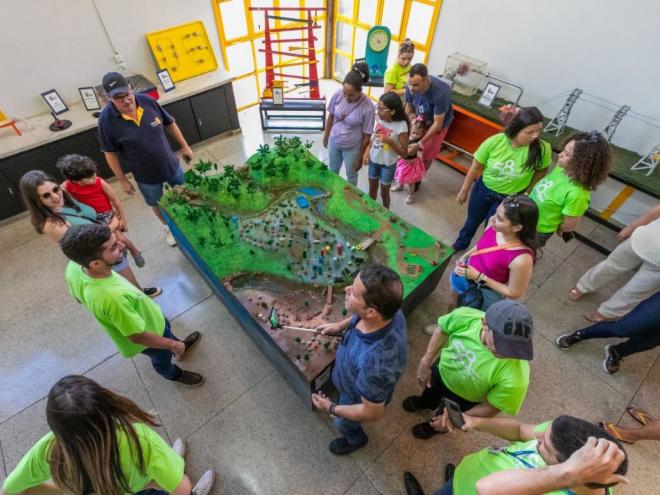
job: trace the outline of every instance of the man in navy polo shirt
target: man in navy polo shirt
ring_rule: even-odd
[[[437,77],[429,75],[426,65],[419,63],[413,65],[408,74],[408,84],[405,89],[405,110],[411,123],[418,116],[423,116],[424,122],[428,126],[428,130],[418,143],[412,145],[410,152],[422,150],[422,158],[426,169],[428,170],[432,162],[436,158],[443,143],[453,116],[451,96],[451,87]],[[421,181],[415,184],[415,192],[419,189]]]
[[[135,189],[125,176],[120,165],[120,158],[132,173],[146,202],[165,226],[166,240],[170,246],[175,246],[176,242],[171,234],[158,208],[157,203],[163,193],[163,184],[177,185],[183,183],[183,171],[176,156],[171,149],[165,134],[165,130],[180,144],[182,155],[187,162],[193,158],[193,153],[174,120],[156,101],[147,95],[136,95],[125,78],[120,73],[110,72],[103,77],[103,87],[110,100],[102,111],[98,121],[99,137],[106,161],[127,194],[135,194]]]
[[[405,369],[407,349],[406,320],[400,308],[402,302],[403,288],[399,274],[382,265],[370,265],[362,269],[351,286],[346,287],[345,308],[354,315],[340,322],[323,325],[317,329],[323,333],[345,331],[337,352],[332,377],[332,381],[340,393],[337,405],[321,392],[311,395],[315,407],[334,416],[334,425],[341,435],[329,444],[329,450],[336,455],[346,455],[366,445],[369,440],[360,423],[377,421],[384,416],[386,404],[390,403],[396,383]]]

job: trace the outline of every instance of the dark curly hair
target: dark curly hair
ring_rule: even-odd
[[[612,152],[609,144],[600,132],[596,131],[589,132],[578,132],[573,134],[565,141],[564,146],[573,141],[574,145],[572,156],[568,163],[564,167],[566,175],[585,189],[592,191],[605,181],[609,173],[612,160]]]
[[[91,177],[97,173],[97,167],[95,162],[89,157],[77,154],[69,154],[61,157],[57,160],[56,165],[61,174],[68,180],[75,181]]]

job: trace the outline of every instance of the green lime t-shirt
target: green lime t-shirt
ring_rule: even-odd
[[[545,177],[538,182],[531,191],[530,196],[535,202],[539,209],[539,217],[537,231],[543,233],[554,233],[561,224],[564,216],[578,217],[583,215],[588,208],[590,201],[590,191],[582,187],[566,175],[564,168],[558,165]]]
[[[461,307],[438,319],[438,325],[449,338],[448,342],[442,350],[439,362],[439,371],[444,384],[453,392],[470,402],[480,402],[487,399],[490,404],[509,415],[517,415],[525,398],[529,382],[529,363],[523,360],[495,357],[492,353],[481,341],[480,336],[485,312],[466,307]]]
[[[65,277],[70,294],[85,306],[94,316],[114,342],[123,357],[132,357],[143,351],[146,347],[132,342],[129,338],[132,335],[147,332],[162,336],[165,328],[165,318],[160,307],[150,298],[125,279],[114,272],[107,278],[99,279],[88,276],[80,265],[70,261],[66,268]]]
[[[529,186],[534,174],[534,170],[523,167],[527,160],[529,151],[529,146],[512,147],[509,139],[503,132],[487,138],[478,148],[474,155],[474,159],[484,167],[482,178],[485,185],[491,190],[500,194],[510,195],[524,191]],[[542,153],[540,169],[546,169],[551,162],[552,152],[550,144],[540,140]]]
[[[155,431],[143,424],[137,423],[133,425],[143,454],[145,473],[140,472],[137,465],[137,461],[126,433],[122,429],[118,429],[118,448],[121,470],[127,482],[131,494],[143,490],[152,480],[169,493],[173,492],[182,480],[184,473],[184,461]],[[24,456],[16,467],[9,475],[3,485],[3,491],[9,494],[18,493],[48,481],[52,478],[49,462],[51,449],[55,438],[53,433],[49,432],[36,443]]]
[[[384,75],[384,84],[392,84],[396,90],[405,88],[407,81],[408,72],[409,73],[411,68],[411,64],[405,67],[400,66],[399,64],[395,62],[390,66],[387,69]]]

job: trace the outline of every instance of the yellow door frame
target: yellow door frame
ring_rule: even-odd
[[[376,13],[375,24],[368,24],[359,20],[359,4],[360,0],[354,0],[351,18],[339,13],[339,1],[334,1],[332,41],[333,43],[332,50],[329,54],[331,58],[331,71],[330,78],[335,79],[335,53],[349,59],[351,66],[355,59],[355,47],[356,29],[361,28],[368,31],[372,26],[382,23],[383,14],[384,0],[377,0],[377,9]],[[424,58],[423,63],[427,64],[430,50],[434,35],[442,4],[442,0],[404,0],[404,7],[401,17],[401,21],[397,35],[393,35],[392,39],[398,43],[405,39],[405,35],[412,5],[415,3],[425,4],[433,7],[433,12],[429,30],[423,45],[419,42],[414,42],[416,49],[424,52]],[[352,27],[351,46],[351,53],[336,48],[337,44],[337,34],[336,23],[341,22]]]
[[[211,0],[214,14],[216,21],[222,59],[225,70],[231,73],[231,67],[227,51],[227,47],[250,41],[252,60],[252,65],[255,70],[244,74],[238,74],[233,77],[238,80],[254,77],[258,96],[262,95],[262,90],[259,75],[266,71],[266,67],[258,68],[257,59],[258,49],[255,44],[265,35],[263,30],[255,31],[252,13],[249,9],[252,0],[243,0],[243,7],[246,19],[247,29],[247,34],[233,38],[226,38],[222,15],[219,4],[229,0]],[[277,64],[272,65],[275,69],[299,64],[307,60],[301,57],[293,58],[289,57],[284,63],[280,54]],[[327,11],[312,18],[316,21],[324,21],[326,29],[330,29],[327,22]],[[294,27],[296,22],[283,22],[278,19],[274,22],[276,27]],[[322,41],[322,47],[315,50],[317,54],[326,54],[325,37],[320,37],[318,41]],[[236,108],[240,111],[258,104],[258,100]],[[280,0],[272,0],[273,7],[280,7]],[[305,0],[299,0],[299,7],[305,7]],[[326,9],[328,1],[323,1]],[[305,68],[302,73],[305,75]]]

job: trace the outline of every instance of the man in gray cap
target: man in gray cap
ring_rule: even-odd
[[[509,415],[517,415],[525,398],[529,382],[529,362],[533,357],[533,346],[532,342],[533,324],[532,317],[524,305],[512,300],[502,300],[493,305],[485,312],[463,306],[438,319],[438,327],[432,336],[418,367],[418,380],[423,389],[422,395],[411,396],[404,400],[403,408],[410,412],[424,409],[437,410],[432,420],[415,425],[412,430],[415,437],[425,439],[446,431],[447,414],[439,408],[443,397],[456,402],[463,412],[476,417],[491,417],[503,412]]]
[[[102,83],[110,102],[102,110],[98,123],[99,140],[108,164],[127,194],[135,194],[135,189],[125,176],[120,164],[120,158],[133,175],[145,201],[152,209],[161,222],[165,224],[157,204],[163,193],[163,184],[177,185],[183,183],[183,171],[167,140],[165,130],[180,144],[182,157],[187,161],[192,160],[193,154],[175,121],[154,99],[147,95],[135,94],[126,79],[120,73],[112,72],[104,75]],[[177,245],[167,226],[164,225],[166,240],[171,247]]]

